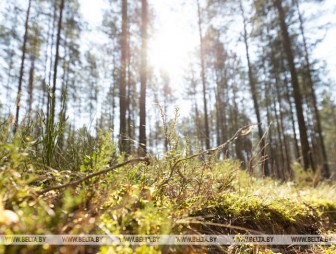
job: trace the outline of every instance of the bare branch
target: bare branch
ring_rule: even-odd
[[[169,176],[164,180],[160,186],[161,187],[169,182],[172,177],[176,167],[177,172],[180,176],[182,179],[186,180],[184,176],[181,171],[177,168],[177,165],[182,162],[200,156],[213,153],[223,149],[230,143],[237,139],[238,137],[247,135],[251,132],[253,128],[257,126],[256,124],[254,125],[248,125],[241,128],[229,139],[224,143],[214,148],[209,149],[195,154],[188,157],[177,160],[173,166],[171,168]]]
[[[110,167],[106,169],[90,174],[84,177],[74,181],[64,184],[50,187],[40,191],[39,193],[38,191],[38,195],[42,195],[52,190],[55,190],[65,188],[71,186],[75,186],[87,180],[92,178],[109,172],[117,168],[122,167],[128,164],[131,164],[141,162],[146,162],[146,164],[149,164],[150,162],[150,158],[148,157],[141,157],[133,159],[121,163]]]

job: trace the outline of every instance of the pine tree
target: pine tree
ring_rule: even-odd
[[[141,12],[141,56],[140,77],[140,81],[141,85],[140,90],[140,99],[139,103],[140,107],[139,117],[140,115],[139,134],[139,155],[145,155],[147,151],[146,146],[147,141],[146,134],[146,101],[147,79],[147,38],[148,12],[147,0],[141,0],[142,5]]]

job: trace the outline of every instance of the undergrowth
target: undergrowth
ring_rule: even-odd
[[[168,150],[162,158],[150,157],[150,163],[140,162],[136,164],[129,164],[71,187],[53,190],[41,195],[40,191],[48,187],[69,182],[132,158],[132,156],[120,153],[111,136],[111,131],[101,132],[95,138],[85,128],[69,133],[67,145],[62,145],[63,152],[56,146],[53,160],[50,166],[46,166],[43,151],[43,140],[41,132],[36,132],[36,126],[22,126],[14,137],[11,133],[12,124],[6,123],[1,127],[0,152],[0,234],[141,234],[145,235],[166,234],[244,234],[256,232],[270,234],[314,234],[335,232],[336,208],[335,184],[326,182],[311,182],[314,176],[296,169],[296,178],[291,182],[284,183],[268,178],[258,178],[240,169],[240,162],[231,159],[219,160],[216,152],[184,160],[190,156],[188,142],[181,139],[175,130],[177,118],[173,118],[165,130]],[[192,253],[196,252],[231,253],[250,253],[256,246],[223,246],[197,248],[193,246],[65,246],[60,247],[45,245],[43,246],[0,246],[0,251],[8,253],[84,253],[88,252],[109,253]],[[312,246],[308,248],[298,248],[284,249],[284,253],[335,253],[335,247]],[[276,253],[269,249],[265,248],[258,253]]]

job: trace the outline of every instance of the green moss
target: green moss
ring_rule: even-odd
[[[239,162],[231,160],[217,161],[215,155],[206,156],[203,162],[197,158],[184,161],[175,166],[176,161],[185,157],[186,151],[182,150],[174,133],[169,133],[175,138],[172,144],[173,149],[161,159],[152,158],[150,166],[143,163],[125,166],[69,189],[53,191],[43,196],[38,196],[35,192],[47,186],[64,183],[79,178],[88,173],[106,168],[111,163],[121,162],[125,160],[125,154],[118,155],[109,135],[100,133],[98,139],[88,149],[78,144],[75,151],[82,151],[68,163],[73,166],[77,164],[76,170],[71,171],[51,169],[42,171],[34,162],[34,156],[28,144],[17,143],[0,147],[1,160],[4,164],[0,171],[0,196],[5,208],[14,211],[20,218],[20,222],[5,228],[7,234],[29,233],[49,233],[131,234],[149,234],[218,233],[244,233],[257,231],[272,234],[311,234],[335,231],[336,213],[336,205],[335,186],[329,183],[321,183],[315,186],[301,179],[306,179],[306,173],[300,173],[296,176],[299,182],[281,183],[271,178],[258,178],[239,169]],[[99,253],[160,253],[161,246],[105,246],[100,248]],[[251,246],[245,246],[240,249],[241,253],[251,251]],[[328,248],[325,253],[332,253],[333,248]],[[184,248],[176,247],[182,254]],[[262,253],[272,253],[269,249]],[[82,142],[85,147],[89,142]]]

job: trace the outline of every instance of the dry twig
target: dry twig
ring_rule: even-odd
[[[75,186],[87,180],[92,178],[109,172],[117,168],[122,167],[128,164],[131,164],[141,162],[145,162],[149,165],[150,161],[149,157],[140,157],[138,158],[132,159],[121,163],[110,167],[105,169],[88,175],[84,177],[68,183],[60,185],[50,187],[45,189],[38,192],[38,195],[41,195],[46,193],[52,190],[56,190],[64,188],[71,186]]]
[[[237,139],[238,137],[248,135],[256,125],[248,125],[241,128],[229,139],[224,143],[214,148],[209,149],[195,154],[188,157],[177,160],[171,168],[169,176],[161,183],[160,187],[161,187],[168,183],[171,179],[175,170],[177,170],[177,172],[182,179],[183,177],[183,180],[187,180],[186,179],[182,173],[177,167],[178,164],[184,161],[197,157],[204,155],[206,155],[219,151],[223,149],[230,143]]]

